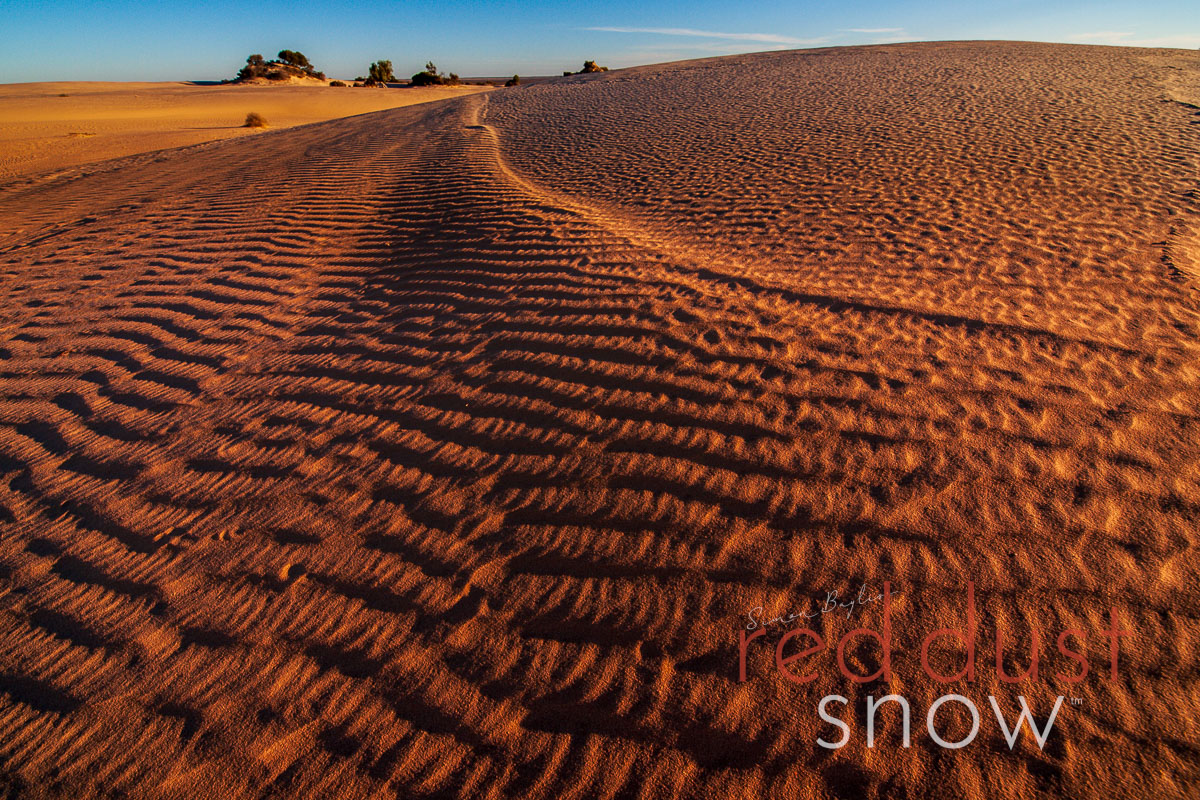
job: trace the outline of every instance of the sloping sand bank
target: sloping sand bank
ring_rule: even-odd
[[[261,132],[242,127],[248,112],[259,113],[276,129],[486,91],[486,87],[423,87],[400,89],[353,89],[349,87],[253,85],[208,86],[179,83],[50,82],[0,85],[0,183],[114,158]]]
[[[863,797],[1181,797],[1197,782],[1198,522],[1200,515],[1200,309],[1195,282],[1174,266],[1169,249],[1197,218],[1197,111],[1165,96],[1167,75],[1198,68],[1195,53],[1003,43],[967,43],[782,53],[649,68],[419,106],[108,163],[103,172],[0,192],[0,774],[22,797]],[[777,674],[769,647],[753,641],[745,684],[738,681],[738,635],[754,607],[774,615],[892,581],[895,680],[856,684],[840,676],[831,652],[811,658],[815,681],[797,686]],[[965,583],[975,582],[980,642],[976,682],[945,687],[921,675],[921,636],[963,622]],[[959,751],[936,747],[922,725],[932,699],[953,691],[971,697],[985,718],[978,740]],[[1057,695],[1068,698],[1044,750],[1026,734],[1011,752],[991,717],[988,694],[1010,712],[1024,695],[1042,722]],[[862,704],[893,691],[913,703],[913,747],[901,748],[895,716],[868,750]],[[1032,625],[1046,659],[1039,681],[1001,683],[991,642],[1003,629],[1010,675],[1027,667]],[[1087,679],[1064,684],[1054,639],[1064,628],[1085,632]],[[853,740],[838,751],[816,745],[838,736],[815,707],[829,693],[847,697]],[[812,623],[831,642],[856,625],[882,626],[880,605]],[[1115,681],[1101,629],[1115,607],[1126,630]],[[867,639],[844,654],[856,675],[876,669],[878,650]],[[941,733],[962,739],[970,720],[947,709]],[[936,646],[932,662],[952,674],[959,651]]]

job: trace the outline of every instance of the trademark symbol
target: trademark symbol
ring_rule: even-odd
[[[1072,705],[1080,705],[1083,703],[1083,699],[1078,697],[1072,697],[1070,701]]]

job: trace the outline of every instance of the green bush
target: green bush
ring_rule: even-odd
[[[332,87],[346,87],[347,85],[346,83],[340,80],[332,80],[329,85]]]
[[[512,87],[520,85],[521,81],[519,75],[514,75],[505,83],[505,87]]]
[[[247,59],[246,63],[239,71],[235,79],[239,81],[248,80],[257,77],[263,73],[265,65],[263,58],[260,54],[252,54]]]
[[[293,66],[311,69],[312,66],[308,59],[301,53],[297,51],[285,50],[281,50],[277,55],[279,62]]]
[[[293,77],[310,77],[325,81],[325,74],[316,70],[303,54],[295,51],[282,50],[277,60],[265,61],[261,54],[253,54],[248,57],[245,64],[236,75],[235,81],[246,81],[258,78],[265,78],[278,81]]]
[[[396,82],[396,78],[393,71],[392,62],[389,60],[380,60],[371,64],[368,71],[370,79],[380,83]]]
[[[430,61],[422,72],[416,73],[411,80],[411,86],[445,85],[456,86],[460,84],[461,80],[457,74],[452,73],[448,76],[438,72],[436,65]]]

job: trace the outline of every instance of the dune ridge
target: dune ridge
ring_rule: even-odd
[[[1199,302],[1182,255],[1195,222],[1196,116],[1163,93],[1169,64],[1198,69],[1190,53],[973,42],[774,54],[660,66],[418,106],[108,163],[94,173],[0,190],[0,722],[0,776],[20,796],[659,797],[984,797],[1182,795],[1197,780],[1196,702]],[[1071,687],[1082,702],[1044,752],[1024,740],[1013,754],[995,735],[958,754],[925,746],[819,751],[815,701],[834,690],[860,703],[884,687],[824,680],[798,687],[768,675],[769,655],[755,654],[749,683],[737,683],[737,633],[747,609],[869,581],[897,583],[900,636],[958,623],[965,579],[986,594],[981,629],[1094,628],[1112,605],[1139,634],[1121,680]],[[1008,94],[1019,126],[943,115],[947,79],[992,64],[970,91]],[[1044,137],[1050,181],[995,153]],[[1011,688],[988,678],[970,691],[1046,704],[1054,684]],[[798,107],[843,130],[839,151],[803,137]],[[880,52],[905,59],[886,71],[908,110],[892,114],[877,94]],[[1093,137],[1056,135],[1082,91]],[[837,96],[873,100],[887,121],[852,127],[861,105],[839,106]],[[900,687],[923,709],[941,688],[907,678]],[[884,135],[916,147],[908,162],[875,145]],[[873,656],[855,651],[850,662],[867,673]],[[830,184],[827,164],[852,171]]]

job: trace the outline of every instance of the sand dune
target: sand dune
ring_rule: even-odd
[[[1197,783],[1197,522],[1200,517],[1200,305],[1194,268],[1200,116],[1174,94],[1200,76],[1200,53],[1013,43],[953,43],[770,53],[584,76],[110,162],[93,173],[0,188],[0,773],[10,792],[29,797],[1040,797],[1185,796]],[[1025,736],[1011,753],[990,717],[971,747],[941,750],[922,731],[923,710],[948,690],[911,668],[924,633],[961,622],[965,582],[975,581],[982,643],[1002,628],[1019,645],[1003,665],[1019,674],[1032,624],[1049,654],[1061,629],[1098,630],[1114,606],[1135,637],[1110,681],[1107,650],[1094,644],[1087,681],[1004,684],[981,644],[979,681],[956,689],[981,704],[1073,697],[1044,750]],[[752,607],[781,614],[810,597],[894,585],[897,679],[855,685],[824,660],[812,684],[783,681],[764,646],[749,656],[750,681],[738,682],[738,636]],[[892,691],[914,703],[914,744],[864,745],[862,704]],[[823,750],[816,702],[835,692],[850,699],[856,721],[849,747]],[[821,618],[827,639],[881,618],[875,606],[862,616]],[[869,645],[847,653],[853,670],[869,674],[879,659]]]
[[[50,82],[0,85],[0,184],[22,178],[60,177],[65,171],[107,159],[259,133],[241,126],[249,112],[260,113],[276,129],[486,91],[487,87],[419,87],[396,90],[353,90],[348,87],[254,85],[209,86],[175,83]]]

